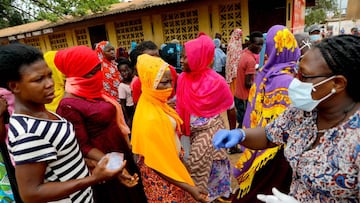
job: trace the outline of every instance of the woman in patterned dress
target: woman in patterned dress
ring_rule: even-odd
[[[237,28],[233,30],[233,31],[227,47],[227,52],[225,71],[225,78],[227,83],[229,84],[232,94],[234,94],[236,85],[237,68],[239,63],[240,57],[242,50],[242,30],[238,28]]]
[[[214,56],[215,45],[210,37],[201,33],[198,38],[185,42],[183,54],[181,61],[183,67],[183,71],[178,78],[178,84],[176,94],[176,108],[181,118],[184,122],[183,127],[183,134],[190,137],[190,151],[187,163],[188,162],[190,173],[196,185],[209,192],[209,200],[212,201],[222,196],[229,197],[231,192],[230,183],[230,163],[225,150],[216,150],[212,145],[211,140],[216,131],[226,126],[220,114],[226,111],[232,107],[234,102],[231,92],[224,78],[218,74],[210,67]]]
[[[0,47],[0,86],[11,90],[15,97],[15,109],[10,119],[9,134],[9,150],[14,159],[15,163],[16,178],[22,200],[29,203],[48,202],[74,202],[89,203],[93,201],[91,185],[108,180],[117,175],[123,169],[113,170],[106,170],[107,161],[96,166],[91,175],[89,173],[77,142],[72,124],[57,114],[46,110],[45,105],[53,100],[54,96],[54,84],[50,70],[44,60],[43,55],[39,50],[33,47],[20,44],[12,44]]]
[[[275,199],[289,199],[282,202],[359,202],[360,192],[360,95],[357,88],[360,84],[360,37],[349,35],[341,35],[325,39],[306,53],[299,65],[298,78],[293,79],[288,88],[289,97],[292,103],[282,114],[263,128],[236,129],[231,131],[222,130],[217,133],[212,141],[216,147],[230,147],[238,142],[247,147],[254,149],[264,149],[286,143],[284,154],[293,170],[289,196],[281,195],[278,191],[274,190]],[[263,201],[270,201],[274,196],[258,196]],[[280,47],[287,46],[286,42],[278,45]]]
[[[120,103],[118,96],[118,88],[120,84],[121,80],[121,76],[119,71],[117,67],[117,64],[115,60],[116,59],[115,48],[111,45],[109,41],[102,41],[98,43],[97,42],[95,49],[96,52],[101,62],[101,70],[103,74],[103,82],[105,93],[107,96],[111,97],[116,100]]]
[[[295,76],[296,70],[296,63],[300,56],[300,52],[295,37],[285,26],[279,25],[274,25],[267,31],[266,48],[265,53],[268,58],[265,64],[257,74],[249,93],[248,103],[244,117],[243,127],[247,128],[262,127],[276,118],[290,105],[290,100],[288,96],[288,86]],[[239,188],[232,203],[261,202],[255,197],[259,193],[269,193],[274,186],[280,189],[284,192],[288,192],[291,181],[291,169],[283,154],[283,145],[263,150],[254,150],[246,148],[233,169],[233,175],[238,180]],[[285,47],[277,46],[281,41],[285,41],[289,44]]]

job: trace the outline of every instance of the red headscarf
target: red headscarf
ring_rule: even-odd
[[[88,78],[84,78],[84,76],[93,70],[96,66],[100,64],[100,61],[94,51],[88,47],[84,46],[76,46],[71,48],[58,51],[55,56],[54,62],[56,66],[63,74],[67,77],[65,85],[65,91],[73,94],[79,96],[83,97],[87,99],[102,98],[102,75],[100,71],[92,77]]]
[[[180,116],[184,122],[185,132],[184,130],[185,135],[190,135],[190,115],[208,118],[217,115],[230,108],[233,103],[233,97],[229,88],[224,78],[209,67],[214,57],[215,46],[211,38],[204,34],[200,34],[199,38],[186,42],[184,45],[189,67],[192,72],[185,72],[181,73],[178,79],[177,98],[176,108]]]
[[[73,94],[87,99],[102,98],[106,101],[114,105],[116,109],[116,117],[117,123],[121,130],[123,134],[127,136],[130,131],[124,120],[123,113],[121,107],[117,101],[103,94],[102,74],[99,70],[94,76],[87,78],[82,77],[92,71],[96,66],[100,64],[100,61],[97,55],[91,48],[84,46],[77,46],[69,48],[57,52],[55,57],[54,62],[57,68],[66,76],[65,91]]]

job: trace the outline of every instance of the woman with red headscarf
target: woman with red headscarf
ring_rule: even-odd
[[[102,41],[98,43],[97,42],[95,49],[96,52],[101,62],[101,70],[103,73],[103,84],[105,92],[106,95],[111,97],[116,100],[119,101],[118,94],[118,88],[120,84],[121,80],[121,76],[120,73],[117,68],[117,64],[115,61],[116,58],[115,49],[110,43],[109,41]]]
[[[77,46],[68,49],[57,51],[54,62],[56,66],[66,77],[65,90],[65,94],[58,107],[57,113],[70,121],[74,125],[77,138],[82,152],[87,160],[87,164],[90,169],[106,154],[112,152],[118,152],[123,153],[127,163],[125,175],[132,179],[124,179],[122,175],[118,178],[101,184],[94,185],[94,198],[96,202],[100,202],[113,203],[117,202],[136,203],[146,202],[146,198],[141,183],[137,184],[139,172],[130,149],[128,141],[129,128],[125,123],[123,114],[119,103],[114,100],[103,93],[103,89],[102,80],[103,76],[100,70],[100,61],[94,51],[85,46]],[[132,177],[128,174],[134,174]]]
[[[196,185],[203,189],[208,190],[209,194],[209,200],[212,201],[219,197],[230,195],[230,164],[225,150],[216,150],[213,146],[211,142],[213,135],[220,129],[225,127],[224,121],[220,115],[223,112],[231,108],[234,102],[230,89],[223,77],[215,72],[211,67],[214,56],[215,46],[211,38],[202,33],[198,38],[189,41],[185,43],[181,63],[183,67],[183,73],[180,74],[178,81],[176,108],[180,116],[184,122],[183,127],[183,133],[190,137],[191,143],[190,154],[188,158],[188,163],[191,175]]]

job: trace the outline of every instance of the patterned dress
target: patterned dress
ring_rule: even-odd
[[[285,156],[293,169],[293,179],[289,193],[301,202],[329,202],[350,203],[359,202],[360,192],[359,172],[360,164],[360,109],[346,121],[336,127],[327,130],[320,139],[320,144],[314,147],[312,145],[316,142],[318,129],[316,125],[317,115],[316,111],[310,112],[306,112],[293,108],[289,108],[273,122],[266,126],[266,133],[269,140],[275,143],[286,143]]]
[[[225,125],[221,116],[216,116],[212,118],[192,117],[190,142],[191,142],[190,152],[188,160],[188,163],[191,175],[196,185],[209,192],[209,200],[212,201],[219,197],[223,196],[228,197],[231,191],[230,184],[230,162],[227,156],[225,149],[218,150],[214,148],[211,141],[214,134],[220,129],[224,129]]]
[[[165,180],[165,179],[158,175],[158,173],[144,163],[144,157],[140,156],[138,163],[137,163],[140,170],[141,174],[142,181],[147,198],[149,203],[164,203],[162,202],[169,203],[195,203],[197,202],[188,192]],[[181,157],[184,155],[183,151]]]

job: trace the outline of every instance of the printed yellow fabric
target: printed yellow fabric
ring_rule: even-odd
[[[165,71],[169,69],[169,65],[160,58],[144,54],[139,56],[137,62],[137,68],[142,87],[142,93],[138,102],[134,116],[131,141],[133,153],[144,156],[144,161],[147,166],[165,175],[170,178],[180,182],[184,182],[194,186],[194,184],[186,168],[179,157],[175,141],[175,131],[171,123],[169,116],[175,119],[177,125],[176,130],[179,131],[182,121],[174,109],[167,104],[167,100],[171,94],[172,88],[161,90],[156,89]]]
[[[49,51],[44,54],[44,57],[45,61],[50,69],[52,70],[52,77],[54,81],[54,91],[55,97],[51,103],[47,104],[45,104],[46,109],[50,111],[56,112],[56,110],[60,101],[63,98],[65,90],[64,84],[65,86],[65,77],[58,69],[54,63],[54,59],[57,52],[58,51]]]

